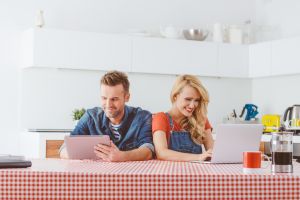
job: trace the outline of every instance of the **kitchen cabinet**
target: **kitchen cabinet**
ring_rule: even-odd
[[[124,71],[130,71],[131,65],[131,41],[129,37],[120,35],[95,33],[91,32],[68,31],[64,30],[40,29],[29,29],[22,36],[22,48],[21,67],[46,67],[93,70],[110,70],[112,69]]]
[[[218,75],[221,77],[230,77],[247,78],[248,76],[248,59],[249,61],[248,45],[229,44],[221,43],[219,45],[218,70]]]
[[[258,77],[266,77],[271,75],[271,42],[264,42],[262,43],[261,43],[249,45],[249,76],[253,78]]]
[[[21,154],[28,158],[35,158],[39,159],[44,158],[59,158],[59,150],[64,141],[64,136],[71,134],[68,132],[31,132],[27,131],[21,133],[19,138],[20,150]]]
[[[291,74],[300,73],[300,58],[299,54],[300,50],[300,37],[295,37],[297,38],[289,38],[280,40],[272,41],[272,64],[271,75],[280,75]]]
[[[191,74],[207,76],[216,76],[217,72],[217,47],[216,43],[182,40],[167,39],[157,38],[133,38],[132,55],[132,71],[135,72],[149,73],[170,74]]]
[[[297,53],[300,51],[300,37],[279,40],[247,45],[243,44],[237,44],[219,43],[178,39],[172,39],[148,37],[138,37],[116,34],[106,34],[91,32],[72,31],[49,29],[32,29],[25,31],[22,35],[21,60],[21,67],[38,67],[95,70],[107,71],[113,69],[128,72],[148,73],[159,74],[192,74],[202,76],[222,77],[251,78],[300,73],[300,58]]]

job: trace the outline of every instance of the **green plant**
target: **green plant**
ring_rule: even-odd
[[[78,120],[83,116],[86,111],[84,108],[80,108],[82,109],[75,109],[72,111],[73,115],[72,113],[73,119],[74,121]]]

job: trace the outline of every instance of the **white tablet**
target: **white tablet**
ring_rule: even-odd
[[[100,159],[95,155],[94,150],[94,146],[100,143],[106,145],[110,146],[110,139],[108,135],[73,135],[69,136],[65,136],[64,140],[66,145],[66,149],[69,157],[71,159]]]

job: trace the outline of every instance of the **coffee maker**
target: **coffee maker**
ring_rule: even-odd
[[[294,105],[290,107],[289,107],[285,110],[283,118],[283,122],[285,129],[285,130],[294,132],[294,135],[296,135],[300,133],[300,105]]]
[[[280,131],[278,132],[272,132],[272,136],[270,146],[271,144],[272,164],[272,168],[271,168],[273,173],[292,173],[293,171],[293,165],[292,161],[293,155],[293,132]]]

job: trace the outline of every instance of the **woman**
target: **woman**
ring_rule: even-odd
[[[209,101],[208,93],[197,77],[190,75],[182,75],[177,78],[170,95],[172,106],[170,110],[165,113],[161,112],[153,115],[152,128],[154,144],[157,158],[163,160],[185,161],[200,160],[202,161],[210,159],[213,146],[213,141],[211,133],[211,127],[207,119],[207,105]],[[203,144],[206,150],[204,153],[202,150],[201,144]]]

